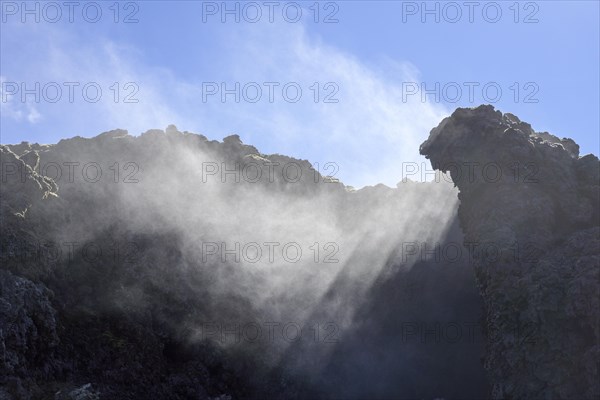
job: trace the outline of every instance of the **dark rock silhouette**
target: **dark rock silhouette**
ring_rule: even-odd
[[[487,346],[486,365],[494,390],[493,398],[598,398],[600,394],[599,362],[600,358],[600,301],[599,294],[600,250],[599,205],[600,164],[597,157],[590,154],[579,158],[579,147],[570,139],[560,139],[547,133],[535,133],[530,126],[511,114],[503,114],[489,105],[472,109],[458,109],[431,131],[429,138],[421,146],[420,152],[430,158],[433,168],[449,172],[460,191],[459,217],[465,240],[474,257],[477,279],[485,302]]]
[[[446,164],[459,190],[460,206],[457,212],[456,189],[448,182],[404,183],[393,189],[382,185],[355,190],[313,168],[310,162],[276,154],[266,155],[232,135],[219,142],[169,126],[166,130],[152,129],[135,138],[118,129],[90,138],[75,137],[50,145],[24,143],[0,146],[2,181],[0,196],[0,399],[77,399],[409,398],[485,398],[493,392],[484,375],[483,357],[496,398],[596,397],[598,365],[598,159],[591,155],[579,158],[575,142],[534,131],[514,116],[483,107],[472,110],[459,110],[435,129],[421,150],[435,164]],[[325,252],[325,257],[340,256],[340,264],[275,262],[256,267],[235,262],[232,258],[206,259],[200,243],[227,241],[299,240],[335,240],[337,253]],[[225,343],[200,331],[207,321],[227,326],[275,320],[296,322],[306,334],[297,341],[234,341]],[[463,256],[449,260],[435,252],[405,252],[423,244],[464,250]],[[502,254],[492,261],[480,246],[488,241]],[[482,170],[471,164],[461,170],[460,163],[498,163]],[[318,341],[312,335],[315,325],[336,329],[322,331]],[[337,333],[335,342],[322,343],[333,332]],[[500,178],[492,174],[501,166]]]

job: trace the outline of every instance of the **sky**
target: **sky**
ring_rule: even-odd
[[[599,94],[600,10],[598,1],[515,1],[481,2],[343,1],[251,2],[171,1],[41,2],[1,1],[0,56],[0,144],[28,142],[51,143],[74,136],[92,137],[115,128],[127,129],[131,135],[175,124],[179,130],[200,133],[215,141],[234,133],[264,154],[279,153],[311,161],[324,175],[333,173],[345,183],[358,187],[383,183],[393,187],[402,179],[407,163],[425,164],[417,149],[433,128],[456,108],[492,104],[503,112],[512,112],[535,129],[574,139],[581,147],[581,154],[599,153]],[[335,171],[324,170],[326,163],[335,163]]]

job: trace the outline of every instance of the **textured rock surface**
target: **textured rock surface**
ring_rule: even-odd
[[[459,220],[465,235],[465,243],[473,253],[477,277],[486,308],[488,346],[486,360],[495,398],[598,398],[600,394],[599,362],[600,358],[600,240],[599,203],[600,165],[597,157],[590,155],[579,157],[579,148],[572,140],[558,138],[547,133],[537,133],[527,124],[510,114],[503,114],[489,105],[472,109],[458,109],[434,128],[420,150],[431,162],[434,168],[449,172],[460,192]]]
[[[580,157],[575,142],[534,131],[514,116],[482,107],[458,112],[441,123],[421,149],[439,169],[450,170],[458,189],[460,230],[457,223],[457,190],[447,183],[401,183],[394,189],[379,185],[355,191],[313,169],[309,162],[280,155],[266,155],[232,135],[219,142],[169,126],[134,137],[119,129],[89,139],[76,137],[51,145],[28,144],[0,146],[3,179],[0,194],[0,399],[97,399],[380,398],[486,398],[492,392],[483,375],[483,341],[438,341],[439,326],[476,326],[471,333],[480,338],[482,324],[487,334],[486,366],[497,398],[581,398],[598,396],[598,179],[598,159],[591,155]],[[272,240],[336,241],[340,264],[265,262],[260,265],[202,258],[201,243],[230,240],[261,242]],[[315,325],[335,321],[339,340],[326,346],[309,335],[294,344],[266,341],[227,344],[203,338],[198,331],[206,322],[226,323],[297,320],[310,334]],[[405,244],[447,245],[462,240],[473,256],[448,262],[421,256],[407,262]],[[481,325],[481,301],[472,274],[473,265],[487,312]],[[239,171],[223,175],[224,164]]]
[[[52,356],[59,342],[57,331],[56,313],[49,299],[50,294],[43,284],[35,284],[26,279],[14,276],[8,271],[0,270],[0,378],[0,383],[13,387],[14,392],[27,393],[26,387],[35,386],[35,382],[52,376],[53,371]]]
[[[440,344],[401,341],[401,327],[394,319],[433,326],[441,320],[478,321],[482,312],[468,262],[462,259],[451,264],[421,260],[410,270],[394,254],[403,240],[456,240],[456,234],[446,236],[444,224],[453,224],[456,212],[456,190],[450,185],[407,183],[393,189],[380,185],[355,191],[313,169],[309,162],[275,154],[266,155],[232,135],[219,142],[171,127],[133,137],[119,129],[88,139],[77,137],[52,145],[22,144],[0,147],[3,165],[1,208],[0,264],[1,399],[132,399],[349,398],[436,396],[483,397],[488,391],[481,363],[482,343]],[[341,251],[351,245],[347,264],[278,263],[261,267],[204,259],[198,251],[202,240],[241,240],[252,241],[313,239],[314,232],[324,235],[313,240],[337,241]],[[340,322],[335,343],[312,342],[305,347],[266,341],[227,347],[216,341],[198,339],[198,327],[207,322],[230,323],[272,321],[294,322],[314,306],[304,327],[309,334],[311,323]],[[248,168],[246,176],[201,173],[224,167]],[[476,376],[477,382],[464,389],[456,389],[455,380],[465,381]],[[404,285],[408,279],[418,290],[398,292],[395,284]],[[81,250],[88,245],[103,250],[96,257]],[[366,361],[364,338],[368,338],[371,358]],[[434,305],[443,303],[451,309],[441,313]],[[253,182],[257,166],[264,179]],[[401,295],[398,302],[387,302],[388,296]],[[411,377],[398,382],[397,374]]]

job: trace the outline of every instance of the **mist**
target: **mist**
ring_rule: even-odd
[[[339,345],[356,342],[356,333],[366,328],[362,317],[356,315],[371,306],[378,286],[409,275],[414,266],[432,261],[439,269],[448,263],[439,260],[440,247],[456,222],[457,190],[446,178],[423,183],[404,180],[393,189],[381,184],[359,190],[346,186],[333,176],[323,175],[307,161],[280,155],[266,155],[232,135],[219,143],[197,134],[181,132],[171,125],[165,130],[153,129],[135,138],[123,130],[110,131],[91,139],[73,138],[48,146],[23,144],[10,147],[26,163],[27,174],[53,179],[57,186],[57,198],[26,211],[30,218],[52,219],[54,225],[43,232],[43,246],[74,250],[74,256],[43,259],[55,273],[75,285],[85,285],[75,306],[101,310],[102,314],[144,319],[149,317],[167,331],[179,350],[165,349],[182,357],[192,346],[217,346],[228,354],[250,354],[266,376],[282,369],[306,384],[303,389],[319,396],[338,392],[320,378],[335,364]],[[353,355],[350,364],[366,365],[360,352]],[[407,304],[395,304],[391,308],[413,307],[414,298]],[[336,164],[320,167],[336,174]],[[421,292],[422,298],[439,296],[435,293]],[[377,325],[369,324],[375,331],[363,334],[379,335]],[[398,388],[389,388],[383,394],[397,393]],[[401,361],[400,369],[409,368],[408,361]],[[449,287],[462,287],[461,278]],[[401,348],[415,347],[403,341]]]
[[[122,168],[130,162],[128,171],[122,171],[121,183],[105,182],[109,176],[92,185],[79,177],[70,182],[64,176],[58,183],[60,192],[82,187],[94,202],[111,204],[108,208],[85,209],[71,216],[73,223],[61,230],[76,238],[94,239],[115,224],[126,226],[129,231],[176,237],[180,260],[167,268],[197,274],[210,281],[210,295],[219,298],[242,297],[264,321],[292,321],[302,327],[340,274],[353,283],[352,289],[337,296],[336,302],[320,310],[325,322],[333,323],[342,330],[351,323],[353,313],[372,284],[402,242],[438,243],[448,228],[456,211],[457,197],[453,185],[444,181],[429,183],[400,183],[398,190],[382,186],[352,192],[334,179],[326,179],[307,162],[280,156],[265,157],[252,147],[244,145],[235,138],[220,144],[189,134],[153,130],[136,138],[129,136],[116,137],[101,147],[80,146],[75,154],[82,165],[110,154],[103,170],[117,162]],[[41,164],[54,162],[60,165],[71,160],[60,156],[61,150],[57,149],[58,157],[41,155]],[[55,242],[66,242],[66,237],[54,237]],[[115,298],[117,304],[128,300]],[[404,268],[410,268],[410,262],[404,262]],[[179,321],[189,326],[193,321]]]

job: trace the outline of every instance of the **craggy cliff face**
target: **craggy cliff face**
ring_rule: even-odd
[[[449,171],[460,192],[459,218],[467,246],[473,255],[476,275],[486,307],[487,365],[495,398],[598,398],[600,394],[599,364],[600,356],[600,326],[599,272],[600,256],[599,199],[600,169],[598,158],[592,155],[580,157],[578,146],[570,139],[560,139],[547,133],[535,133],[530,126],[509,113],[503,114],[489,105],[472,109],[459,109],[433,129],[419,151],[430,159],[434,168]]]
[[[119,129],[88,139],[76,137],[52,145],[22,144],[0,146],[2,165],[0,267],[0,399],[69,399],[408,398],[487,398],[592,397],[598,395],[598,160],[594,156],[578,157],[576,143],[537,133],[513,116],[483,106],[473,110],[460,109],[434,129],[421,149],[438,169],[449,170],[457,188],[445,178],[426,183],[405,182],[392,189],[381,185],[355,190],[335,180],[335,165],[319,166],[281,155],[266,155],[232,135],[219,142],[171,127],[134,137]]]
[[[426,183],[405,182],[392,189],[381,185],[356,191],[320,173],[335,173],[335,166],[319,166],[318,172],[308,162],[279,155],[265,155],[231,135],[220,142],[172,128],[151,130],[135,138],[118,129],[90,139],[75,137],[53,145],[23,144],[0,147],[3,168],[0,336],[1,395],[10,398],[104,398],[108,399],[291,398],[439,397],[482,397],[489,391],[480,362],[483,351],[480,303],[466,250],[449,260],[439,257],[442,244],[458,250],[463,239],[456,223],[457,192],[450,182]],[[472,379],[472,384],[457,389],[455,381]]]

